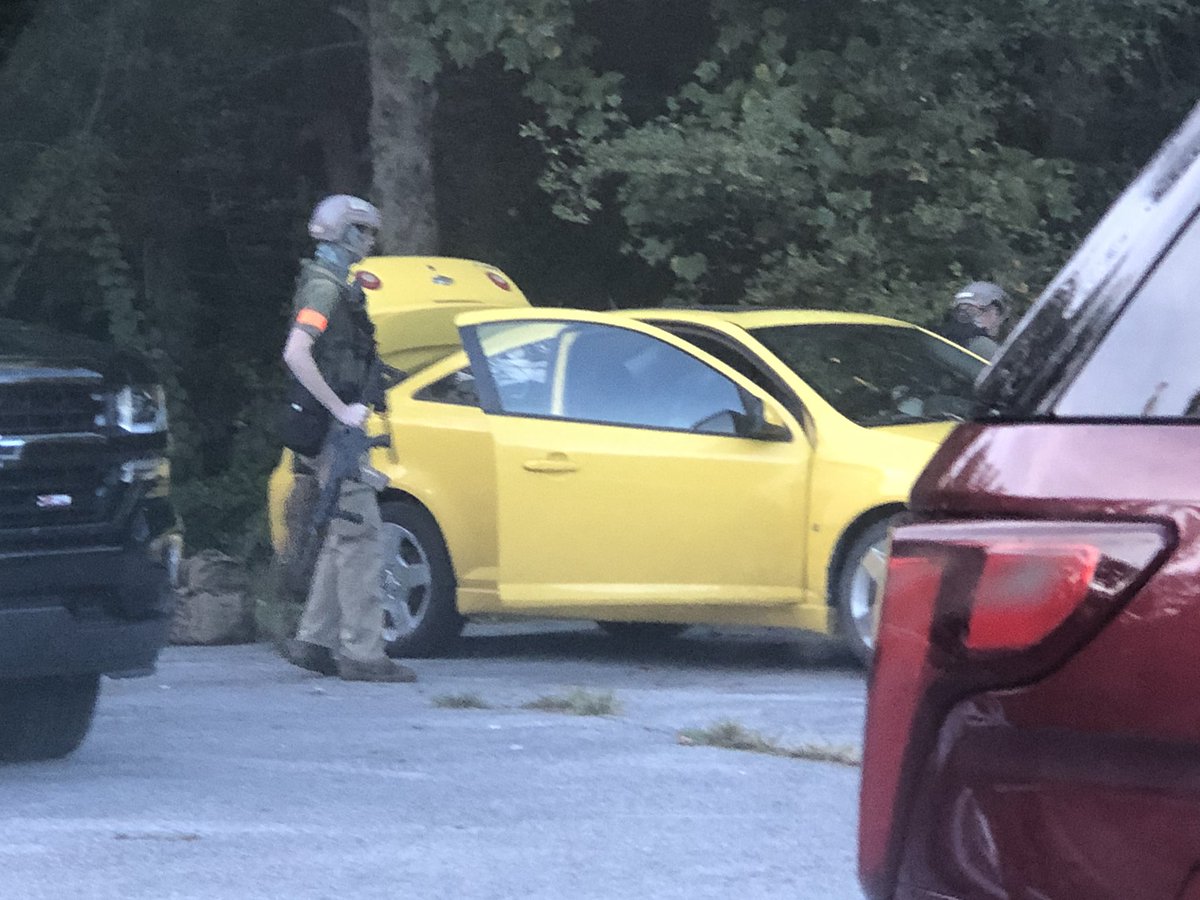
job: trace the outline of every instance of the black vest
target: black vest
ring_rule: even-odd
[[[326,279],[339,289],[339,301],[332,312],[326,329],[313,344],[313,356],[319,370],[329,385],[344,403],[361,403],[365,378],[376,353],[375,328],[367,313],[364,294],[361,286],[338,281],[335,275],[322,267],[314,265],[304,267],[298,288],[301,292],[308,280],[319,278]]]

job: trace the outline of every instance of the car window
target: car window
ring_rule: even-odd
[[[1145,417],[1200,418],[1200,379],[1195,336],[1200,328],[1200,290],[1197,286],[1197,261],[1200,257],[1200,223],[1194,219],[1118,318],[1060,398],[1053,412],[1062,417],[1141,418]]]
[[[469,367],[465,367],[449,374],[423,388],[414,394],[414,399],[418,400],[468,406],[479,406],[480,402],[474,376]]]
[[[478,327],[481,348],[496,386],[501,411],[607,424],[734,435],[745,406],[738,385],[716,370],[666,342],[625,328],[591,323],[556,323],[557,334],[545,335],[531,345],[514,339],[514,331],[530,323],[487,323]]]
[[[801,401],[783,381],[758,355],[747,350],[744,345],[720,335],[704,331],[701,327],[677,322],[642,319],[648,323],[667,331],[687,341],[732,368],[779,402],[800,421],[807,421],[807,413]]]
[[[562,323],[539,323],[517,322],[479,326],[478,332],[489,370],[502,410],[508,413],[547,416],[552,414],[553,387],[552,374],[556,364],[564,330]]]
[[[780,387],[771,376],[765,372],[742,352],[730,346],[718,336],[704,333],[693,327],[679,326],[673,323],[651,322],[655,325],[687,341],[730,367],[759,387],[765,392],[779,399]]]
[[[819,395],[845,416],[863,427],[921,422],[965,419],[975,409],[974,381],[986,363],[973,355],[930,334],[911,327],[869,324],[817,324],[764,327],[751,330],[752,334],[804,380]]]

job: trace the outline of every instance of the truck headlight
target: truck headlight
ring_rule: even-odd
[[[124,387],[116,396],[116,415],[118,427],[128,432],[138,434],[161,432],[167,430],[167,415],[165,393],[161,385],[130,385]]]

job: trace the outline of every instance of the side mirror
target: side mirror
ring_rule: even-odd
[[[752,394],[746,393],[742,397],[746,412],[738,420],[738,432],[740,436],[757,440],[782,442],[791,440],[791,432],[774,408],[764,403],[762,399]]]

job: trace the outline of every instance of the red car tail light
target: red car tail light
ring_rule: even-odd
[[[360,286],[365,290],[375,291],[381,289],[382,283],[379,277],[373,273],[366,270],[360,270],[355,274],[355,279]]]
[[[973,595],[964,645],[970,650],[1013,650],[1028,647],[1043,639],[1064,622],[1086,596],[1100,560],[1100,550],[1089,544],[1037,544],[1031,545],[997,543],[994,547],[980,546],[984,561]]]
[[[931,749],[948,708],[968,694],[1041,678],[1093,637],[1159,564],[1172,539],[1169,529],[1154,523],[1079,523],[988,521],[921,524],[901,527],[893,535],[869,698],[860,807],[859,876],[870,897],[891,897],[898,864],[909,796],[918,768]]]
[[[496,286],[505,291],[511,291],[512,289],[510,282],[497,272],[489,270],[486,273],[487,278]]]

